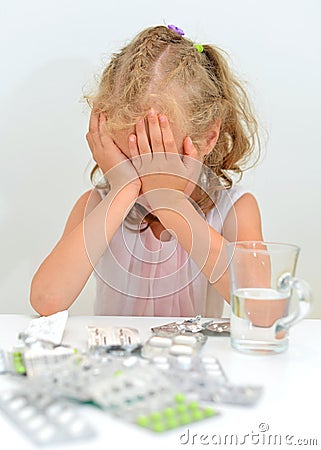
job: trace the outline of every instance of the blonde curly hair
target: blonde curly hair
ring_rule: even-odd
[[[109,63],[103,72],[97,92],[92,96],[86,96],[89,103],[107,114],[109,132],[134,126],[138,118],[146,114],[152,105],[156,104],[159,112],[167,115],[170,121],[179,125],[184,133],[190,136],[196,148],[202,141],[206,133],[217,120],[221,122],[219,138],[215,146],[205,158],[203,162],[218,178],[226,188],[231,188],[234,173],[241,177],[246,164],[250,161],[255,149],[260,153],[260,142],[258,130],[258,123],[253,113],[249,99],[242,85],[232,72],[227,61],[227,55],[220,49],[212,45],[203,45],[201,52],[196,49],[193,41],[164,26],[154,26],[142,31],[118,53],[113,54]],[[197,203],[204,212],[214,206],[208,192],[203,192],[198,197]],[[91,173],[92,182],[100,168],[96,165]]]

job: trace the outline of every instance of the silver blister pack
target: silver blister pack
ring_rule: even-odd
[[[53,398],[50,394],[33,390],[28,387],[22,391],[12,391],[0,392],[0,408],[21,431],[38,446],[72,442],[81,439],[90,438],[94,436],[94,429],[81,416],[76,406],[65,400]]]

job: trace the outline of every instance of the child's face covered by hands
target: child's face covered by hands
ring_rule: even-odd
[[[130,137],[137,134],[137,126],[139,122],[143,121],[145,125],[146,134],[148,139],[151,145],[150,139],[150,135],[148,121],[147,117],[138,120],[134,127],[123,130],[117,130],[112,133],[113,140],[126,156],[127,158],[131,158],[130,147]],[[179,129],[177,125],[171,123],[170,126],[175,143],[178,151],[181,155],[183,152],[183,141],[186,136],[184,136],[183,132]]]
[[[188,136],[184,136],[177,126],[171,124],[166,116],[157,114],[154,109],[150,109],[147,117],[138,120],[133,130],[118,131],[112,134],[116,144],[131,161],[141,179],[143,193],[154,190],[167,188],[183,192],[187,195],[191,194],[197,181],[201,167],[201,158],[199,153]]]

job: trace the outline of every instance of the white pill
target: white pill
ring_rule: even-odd
[[[153,346],[162,347],[169,347],[172,343],[171,339],[164,337],[155,336],[155,337],[150,338],[150,339],[148,343]]]
[[[190,355],[193,353],[193,349],[189,346],[185,345],[173,345],[170,349],[170,354],[175,355]]]
[[[177,344],[191,345],[195,345],[197,343],[197,339],[196,338],[192,336],[181,335],[179,336],[175,336],[173,340],[174,343]]]

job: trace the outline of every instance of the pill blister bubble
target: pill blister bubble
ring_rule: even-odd
[[[169,338],[158,336],[154,336],[149,339],[149,344],[154,347],[170,347],[172,344],[172,340]]]
[[[126,358],[123,363],[124,367],[131,367],[137,364],[138,362],[138,358],[135,356],[131,356],[127,358]]]
[[[4,402],[8,402],[9,400],[13,398],[14,394],[11,392],[4,391],[0,393],[0,400]]]
[[[36,413],[36,409],[30,406],[26,406],[25,408],[21,409],[18,413],[19,418],[23,420],[27,420],[31,417]]]
[[[180,369],[187,370],[191,368],[192,363],[193,359],[190,356],[181,354],[177,357],[176,362],[176,366]]]
[[[11,410],[18,410],[25,406],[27,403],[26,399],[23,397],[16,397],[10,400],[9,406]]]
[[[45,442],[49,441],[54,437],[56,432],[56,428],[52,425],[48,424],[47,425],[41,428],[38,432],[36,436],[37,440],[44,443]]]
[[[25,425],[31,430],[35,430],[43,426],[47,422],[44,415],[38,414],[35,416],[34,416],[27,421]]]
[[[55,417],[59,415],[63,409],[63,406],[58,403],[54,403],[50,405],[49,405],[47,409],[47,414],[51,416],[51,417]]]
[[[197,344],[197,339],[193,336],[182,335],[178,335],[173,338],[173,343],[177,344],[181,344],[195,346],[193,345]]]
[[[168,370],[170,367],[170,365],[167,357],[162,355],[159,355],[152,358],[152,363],[156,366],[162,370]]]
[[[61,423],[66,423],[70,421],[74,416],[73,412],[67,409],[65,409],[56,419]]]
[[[193,354],[193,350],[190,346],[186,345],[176,344],[177,345],[173,345],[170,349],[170,354],[173,355],[191,355]]]
[[[76,419],[70,424],[69,429],[71,433],[72,434],[77,435],[83,432],[85,428],[85,426],[84,422],[80,419]]]

